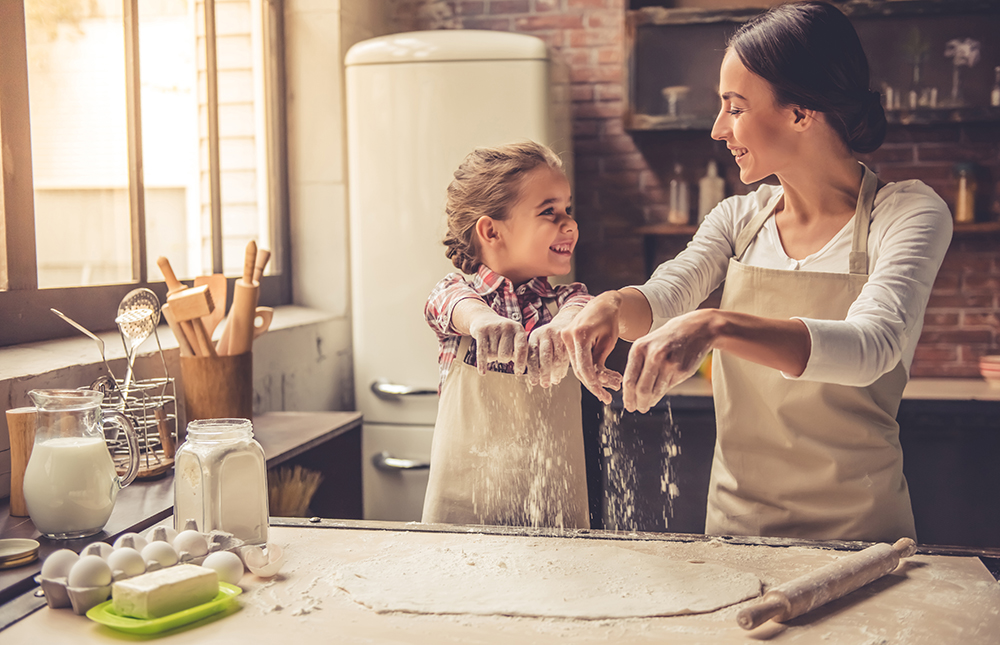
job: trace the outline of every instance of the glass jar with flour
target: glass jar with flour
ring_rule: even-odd
[[[250,544],[262,544],[268,540],[268,506],[265,459],[262,448],[253,438],[252,423],[246,419],[204,419],[190,422],[187,427],[187,438],[175,454],[174,497],[175,529],[182,530],[188,520],[195,520],[200,531],[222,530]]]

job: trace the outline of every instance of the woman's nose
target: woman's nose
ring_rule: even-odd
[[[713,125],[710,135],[714,140],[725,140],[729,133],[728,115],[725,110],[720,110],[720,111]]]

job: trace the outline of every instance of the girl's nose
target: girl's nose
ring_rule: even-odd
[[[575,219],[569,216],[565,216],[562,221],[561,225],[561,229],[567,232],[572,231],[577,229],[578,225]]]

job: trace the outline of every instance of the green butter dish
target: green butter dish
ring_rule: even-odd
[[[236,596],[242,593],[241,587],[219,581],[219,592],[215,598],[205,603],[162,617],[151,619],[140,619],[121,615],[114,610],[112,600],[101,603],[87,611],[86,616],[96,622],[120,631],[136,634],[156,634],[180,627],[225,610]]]

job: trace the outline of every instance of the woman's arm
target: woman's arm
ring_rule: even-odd
[[[802,321],[772,319],[743,313],[713,309],[700,309],[674,318],[659,328],[636,341],[631,348],[623,381],[623,401],[626,409],[645,413],[673,387],[695,373],[709,350],[718,349],[759,364],[796,375],[804,370],[810,354],[810,335]]]

